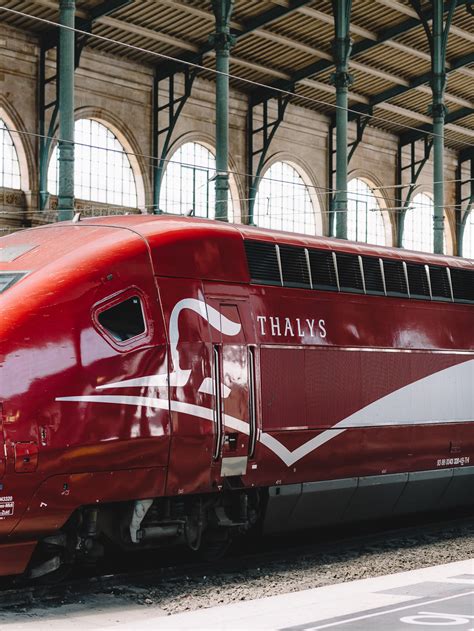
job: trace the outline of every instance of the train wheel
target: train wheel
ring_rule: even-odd
[[[36,577],[30,572],[29,578],[35,582],[35,584],[46,585],[55,585],[60,583],[67,579],[72,571],[73,567],[73,563],[62,563],[58,568],[45,574]]]
[[[75,548],[76,540],[74,535],[60,532],[39,542],[31,561],[27,574],[28,578],[42,584],[55,584],[65,579],[69,574],[73,566],[75,555]]]
[[[202,560],[211,562],[220,559],[226,554],[232,543],[231,528],[212,528],[207,530],[206,530],[202,537],[201,545],[197,553]]]

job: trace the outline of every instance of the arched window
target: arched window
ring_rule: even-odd
[[[402,243],[404,248],[420,251],[429,252],[433,252],[434,247],[433,238],[433,221],[434,207],[432,198],[425,193],[418,193],[410,203],[409,208],[406,212],[403,229],[403,236]]]
[[[0,186],[6,188],[19,189],[21,188],[20,177],[20,169],[18,157],[13,141],[12,137],[4,121],[0,117]]]
[[[309,234],[316,234],[315,210],[309,190],[303,179],[296,169],[289,163],[280,161],[273,164],[266,172],[259,184],[254,207],[254,219],[256,224],[262,227]]]
[[[193,211],[195,216],[214,219],[215,213],[215,183],[214,179],[216,172],[215,156],[208,148],[198,142],[188,142],[180,146],[171,157],[165,171],[160,190],[160,210],[164,212],[185,215]],[[233,221],[234,216],[232,198],[229,190],[228,217],[229,221]]]
[[[386,236],[383,216],[381,210],[379,201],[373,192],[372,188],[363,180],[359,178],[355,178],[350,181],[348,185],[348,206],[347,229],[348,239],[358,241],[379,245],[386,245]]]
[[[134,174],[128,157],[124,148],[110,129],[96,120],[88,119],[82,119],[75,122],[75,196],[80,199],[127,207],[137,207],[137,190]],[[59,169],[58,150],[56,146],[51,157],[48,174],[48,189],[50,193],[58,195],[58,173]]]
[[[462,255],[467,258],[474,259],[474,211],[471,210],[466,220],[463,232],[462,239]]]

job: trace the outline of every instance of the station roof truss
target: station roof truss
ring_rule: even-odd
[[[330,0],[235,0],[231,26],[236,40],[231,52],[231,83],[237,89],[249,94],[254,105],[268,100],[277,95],[276,89],[293,92],[292,102],[330,116],[334,115],[335,89],[330,80],[334,69],[332,50],[334,35],[333,7]],[[353,0],[351,22],[352,53],[349,65],[354,81],[349,94],[350,119],[359,114],[373,115],[369,123],[401,136],[402,143],[421,137],[431,130],[430,46],[422,24],[410,0]],[[212,80],[216,57],[208,37],[216,30],[210,0],[77,0],[77,28],[133,46],[128,49],[119,43],[88,37],[84,46],[155,67],[158,76],[163,78],[183,70],[182,64],[157,57],[157,53],[204,66],[198,73]],[[445,132],[447,146],[462,151],[474,143],[474,3],[470,0],[458,0],[447,44],[447,80],[445,100],[448,109]],[[3,0],[2,6],[57,22],[59,1],[52,0]],[[2,19],[13,26],[32,32],[55,45],[55,29],[47,24],[14,14],[2,13]],[[421,0],[421,7],[429,20],[432,2]]]

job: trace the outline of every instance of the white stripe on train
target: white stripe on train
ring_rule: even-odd
[[[291,466],[313,451],[347,430],[352,428],[474,422],[474,359],[463,363],[447,368],[409,384],[381,398],[349,416],[292,451],[288,450],[277,438],[265,432],[260,432],[258,438],[260,442],[279,457],[287,466]],[[72,397],[58,397],[56,401],[73,402],[104,403],[161,409],[186,414],[212,422],[215,422],[214,409],[188,403],[154,397],[111,395],[89,395]],[[223,418],[225,426],[245,434],[249,435],[249,426],[247,422],[224,413]],[[150,384],[150,376],[134,380],[134,387]],[[108,386],[115,387],[115,383]]]

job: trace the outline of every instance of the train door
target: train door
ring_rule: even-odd
[[[253,349],[249,350],[244,327],[242,323],[242,313],[247,303],[242,300],[217,301],[207,299],[208,305],[216,310],[219,315],[219,327],[212,326],[213,362],[214,370],[215,414],[216,412],[214,455],[214,461],[222,477],[246,475],[249,457],[253,453],[256,431],[254,410],[255,406]]]

